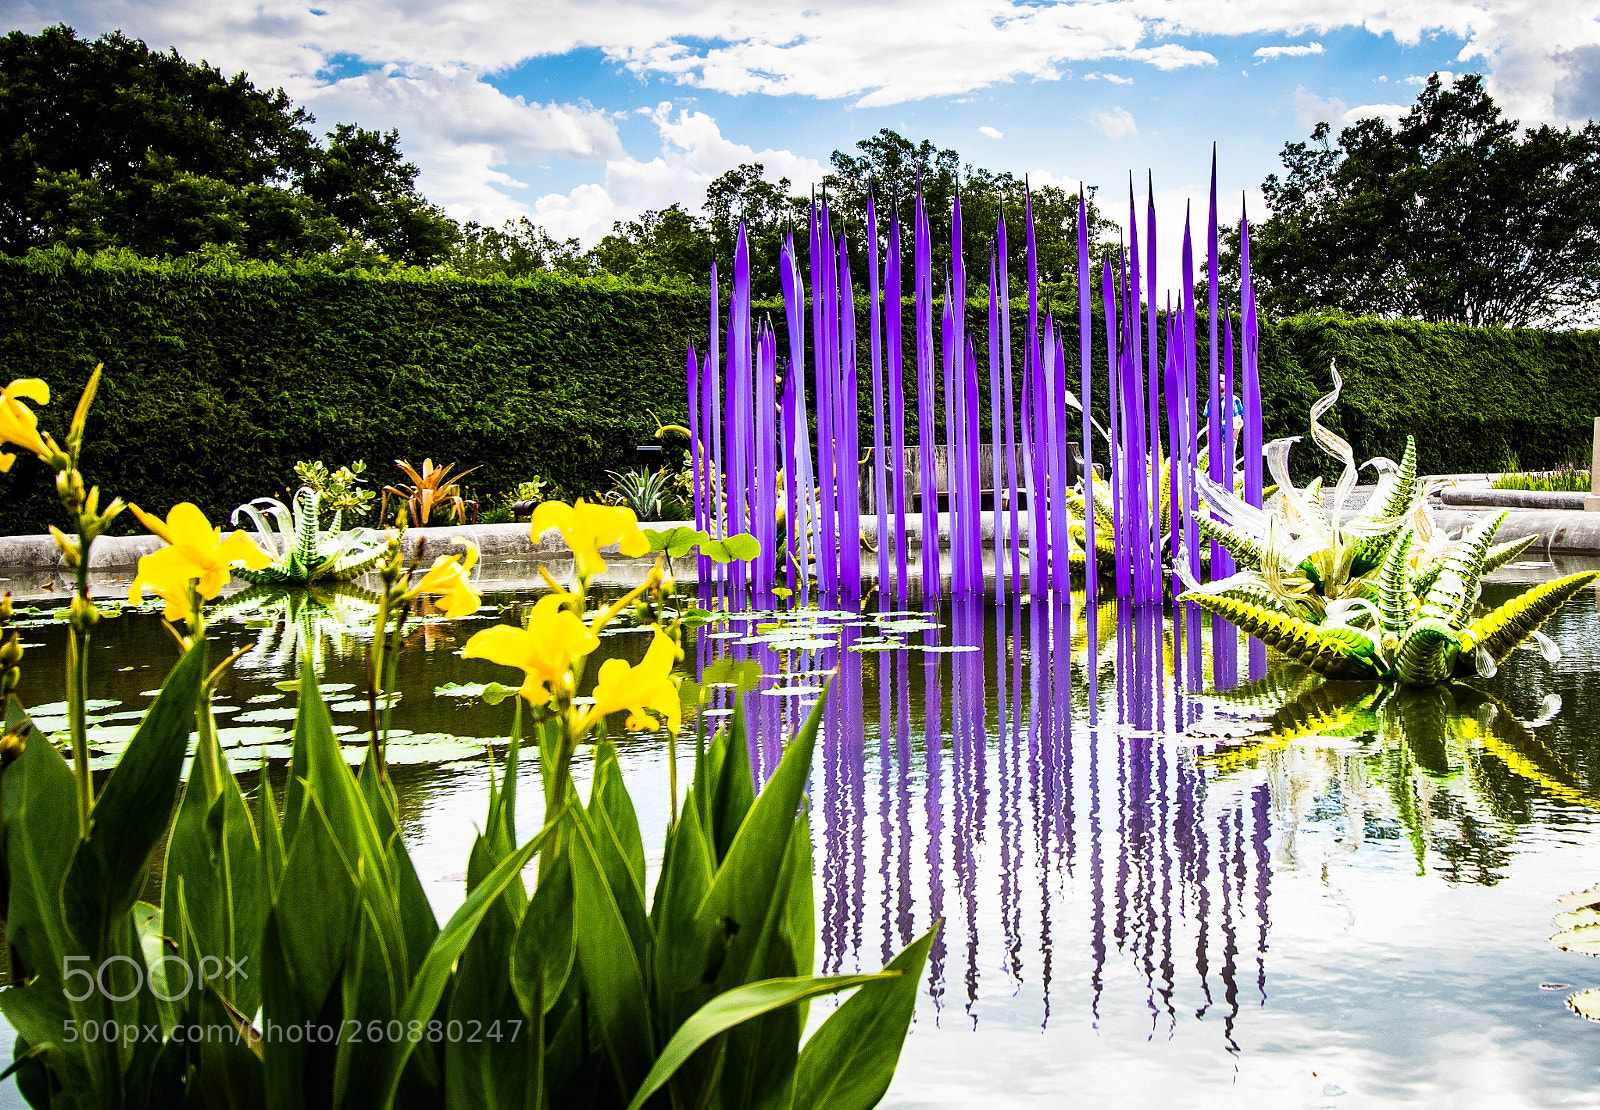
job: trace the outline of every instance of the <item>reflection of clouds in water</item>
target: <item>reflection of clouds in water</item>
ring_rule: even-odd
[[[1393,1083],[1383,1013],[1388,934],[1371,940],[1374,909],[1388,884],[1414,884],[1417,895],[1504,883],[1531,864],[1552,806],[1572,812],[1583,786],[1541,734],[1470,686],[1347,699],[1279,660],[1254,683],[1225,694],[1197,682],[1252,674],[1250,652],[1231,637],[1190,650],[1192,624],[1155,611],[1095,610],[1002,600],[947,605],[941,629],[903,634],[904,650],[851,652],[851,645],[879,634],[837,615],[814,622],[837,627],[837,645],[785,653],[766,642],[696,639],[702,667],[721,651],[762,664],[765,686],[836,667],[813,786],[821,971],[875,967],[938,916],[945,919],[910,1054],[963,1091],[962,1066],[984,1073],[1031,1051],[994,1035],[1028,1029],[1079,1042],[1078,1028],[1097,1029],[1093,1087],[1117,1103],[1149,1085],[1136,1074],[1109,1075],[1118,1059],[1176,1083],[1211,1076],[1218,1053],[1253,1071],[1257,1104],[1270,1105],[1298,1083],[1287,1072],[1262,1085],[1277,1033],[1329,1028],[1303,984],[1330,976],[1351,994],[1338,1035],[1347,1068]],[[804,711],[792,698],[746,696],[758,766],[768,767]],[[1457,970],[1455,952],[1427,949],[1418,967],[1451,966],[1437,989],[1448,994],[1494,961]],[[1434,936],[1432,922],[1389,910],[1398,942]],[[1474,907],[1515,946],[1511,902]],[[895,1091],[924,1089],[907,1062]],[[1537,1040],[1537,1022],[1523,1021],[1509,1040]],[[1287,882],[1289,925],[1273,908]],[[925,647],[975,646],[979,651],[927,652]],[[1172,1043],[1169,1056],[1135,1046]],[[939,1028],[937,1047],[917,1040]],[[749,626],[776,620],[765,610]]]

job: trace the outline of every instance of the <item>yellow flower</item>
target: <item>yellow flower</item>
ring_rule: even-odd
[[[49,403],[49,389],[44,381],[34,378],[14,380],[0,392],[0,444],[14,445],[32,452],[42,459],[48,459],[51,452],[37,429],[37,417],[22,401],[27,400],[43,405]],[[8,471],[14,462],[15,454],[0,453],[0,472]]]
[[[557,528],[575,556],[577,572],[580,578],[589,579],[605,571],[606,565],[599,553],[601,547],[620,542],[621,553],[631,558],[646,555],[650,549],[649,541],[638,528],[636,516],[630,509],[592,504],[580,499],[572,506],[559,502],[543,502],[534,509],[531,522],[531,536],[536,543],[542,533],[551,528]]]
[[[465,555],[443,555],[436,558],[432,566],[406,596],[412,598],[426,594],[440,597],[444,616],[453,619],[468,616],[477,611],[481,601],[481,595],[472,588],[468,573],[478,560],[477,546],[458,536],[455,543],[466,548]]]
[[[630,711],[626,726],[630,730],[641,731],[653,729],[657,725],[643,712],[648,709],[661,714],[669,730],[674,734],[679,730],[681,710],[677,683],[670,674],[677,660],[678,650],[674,642],[658,630],[643,660],[635,667],[620,659],[610,659],[601,665],[593,693],[595,702],[590,714],[594,720],[625,709]]]
[[[140,559],[138,573],[129,590],[130,601],[141,602],[146,588],[166,601],[165,618],[170,621],[186,619],[191,615],[190,582],[201,597],[214,599],[231,578],[231,564],[240,563],[253,570],[268,566],[272,559],[241,532],[235,531],[222,538],[220,528],[213,528],[200,510],[190,502],[173,506],[164,522],[134,505],[129,506],[142,523],[168,545]]]
[[[589,654],[598,647],[598,639],[573,612],[563,607],[564,594],[547,594],[536,603],[525,628],[499,624],[472,635],[462,651],[463,658],[481,658],[497,664],[519,668],[525,672],[525,680],[519,693],[533,705],[545,705],[550,697],[550,687],[564,679],[576,658]]]

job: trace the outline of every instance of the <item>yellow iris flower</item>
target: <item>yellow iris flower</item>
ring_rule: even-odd
[[[543,706],[549,701],[552,687],[565,679],[575,659],[588,654],[598,647],[598,639],[579,617],[563,606],[564,594],[547,594],[536,603],[526,628],[500,624],[473,634],[462,651],[463,658],[481,658],[500,665],[519,668],[525,672],[525,681],[518,692],[534,706]]]
[[[236,530],[223,538],[220,528],[213,528],[202,512],[192,503],[180,503],[170,510],[165,522],[133,505],[129,506],[146,528],[169,545],[139,559],[138,574],[128,591],[131,602],[142,603],[145,588],[166,601],[165,616],[169,622],[191,617],[190,582],[201,597],[212,600],[231,579],[230,565],[240,563],[253,570],[268,566],[272,559],[243,533]]]
[[[453,619],[468,616],[477,611],[481,601],[481,595],[473,589],[468,574],[478,559],[477,546],[458,537],[454,542],[466,548],[465,555],[442,555],[436,558],[430,569],[406,594],[412,598],[424,595],[439,596],[444,616]]]
[[[26,400],[42,405],[49,403],[49,389],[44,381],[34,378],[14,380],[0,392],[0,444],[18,446],[34,453],[42,459],[48,459],[50,452],[37,428],[37,416],[22,402]],[[0,472],[8,471],[15,460],[16,455],[0,452]]]
[[[594,721],[625,709],[630,711],[626,726],[629,730],[644,731],[657,727],[644,711],[648,709],[661,714],[669,731],[675,734],[680,726],[681,710],[678,687],[671,673],[678,656],[677,644],[658,630],[644,658],[636,667],[620,659],[610,659],[601,665],[593,693],[595,701],[591,714]]]
[[[619,542],[622,555],[630,557],[642,556],[650,551],[649,541],[639,529],[636,516],[630,509],[588,503],[581,499],[571,506],[561,502],[543,502],[534,509],[531,521],[531,537],[536,543],[543,532],[551,528],[557,529],[575,556],[577,575],[586,580],[606,571],[606,564],[598,551],[602,547]]]

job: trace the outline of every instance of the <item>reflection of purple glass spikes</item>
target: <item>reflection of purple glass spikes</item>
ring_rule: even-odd
[[[838,246],[838,290],[840,377],[838,416],[840,449],[837,455],[840,568],[839,573],[839,590],[842,596],[859,597],[861,590],[860,562],[859,431],[855,304],[846,237],[841,230]]]
[[[889,374],[889,395],[895,523],[894,528],[896,597],[903,603],[907,596],[906,507],[905,471],[906,461],[902,332],[903,290],[901,279],[901,246],[898,213],[894,213],[890,223],[888,255],[886,262],[886,331]]]
[[[936,436],[934,415],[935,379],[933,331],[931,236],[919,187],[917,198],[914,234],[914,281],[916,317],[917,390],[921,516],[922,594],[924,598],[936,598],[941,594],[938,534],[938,505],[935,482],[935,450]]]
[[[1255,880],[1254,901],[1258,926],[1257,961],[1258,974],[1257,981],[1260,1000],[1264,1006],[1267,999],[1265,984],[1265,956],[1269,926],[1268,903],[1272,873],[1270,847],[1271,822],[1270,813],[1270,792],[1267,784],[1261,783],[1252,789],[1252,843],[1255,859]]]
[[[869,291],[869,334],[873,408],[873,481],[872,496],[876,518],[877,582],[880,595],[886,594],[889,577],[889,541],[887,519],[886,457],[885,453],[883,372],[881,353],[881,321],[879,256],[875,204],[869,195],[867,224]]]

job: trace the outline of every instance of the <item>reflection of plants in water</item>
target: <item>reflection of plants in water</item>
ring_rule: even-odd
[[[1527,822],[1530,793],[1599,809],[1600,801],[1535,732],[1561,708],[1559,698],[1548,697],[1540,719],[1523,722],[1492,695],[1463,684],[1395,688],[1374,682],[1334,682],[1305,671],[1290,671],[1218,696],[1247,710],[1271,710],[1248,740],[1227,744],[1200,758],[1224,775],[1267,762],[1276,769],[1301,748],[1333,749],[1323,761],[1328,775],[1315,794],[1329,794],[1335,778],[1347,804],[1359,804],[1365,785],[1378,785],[1388,796],[1396,823],[1410,842],[1421,874],[1430,845],[1454,881],[1496,882],[1510,831]]]
[[[255,646],[241,658],[240,665],[247,670],[260,669],[292,674],[297,657],[319,674],[323,674],[324,642],[331,640],[335,654],[347,654],[356,640],[370,637],[372,621],[379,608],[378,594],[349,584],[291,587],[257,586],[239,592],[213,606],[212,617],[232,617],[263,630]]]

